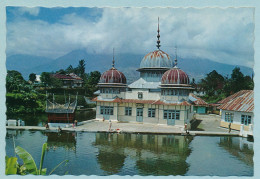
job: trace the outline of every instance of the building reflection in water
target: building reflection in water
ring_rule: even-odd
[[[17,136],[22,135],[23,135],[24,131],[25,130],[6,130],[6,138],[13,138],[11,137],[17,138]]]
[[[220,139],[219,146],[223,148],[238,159],[250,166],[253,166],[253,158],[254,154],[253,145],[253,141],[248,140],[250,139],[239,137],[234,137],[227,136],[223,137],[220,137]]]
[[[116,174],[121,171],[123,167],[127,157],[134,160],[136,162],[135,166],[138,171],[139,175],[184,175],[188,170],[189,166],[186,162],[187,157],[190,155],[191,151],[188,144],[192,141],[193,137],[180,136],[168,135],[152,135],[130,134],[118,134],[100,133],[96,133],[96,140],[93,145],[95,145],[99,150],[97,157],[98,163],[100,164],[100,168],[107,172],[107,174]]]
[[[44,133],[47,137],[47,150],[55,150],[59,148],[63,148],[67,150],[75,151],[76,153],[76,139],[77,133],[75,132],[63,132],[59,133],[55,132]]]

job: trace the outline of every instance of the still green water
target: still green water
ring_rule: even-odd
[[[89,133],[85,132],[63,133],[59,134],[54,132],[48,133],[39,131],[7,130],[6,141],[6,155],[10,156],[14,156],[13,137],[16,145],[25,148],[34,158],[39,166],[42,143],[47,142],[48,146],[43,167],[47,168],[49,172],[58,164],[62,161],[68,159],[68,164],[57,169],[53,174],[63,175],[67,172],[72,175],[141,175],[145,176],[150,175],[171,175],[206,176],[210,175],[219,176],[253,176],[253,143],[244,138],[236,137],[209,137],[203,136],[189,137],[174,135],[152,135],[130,134]]]

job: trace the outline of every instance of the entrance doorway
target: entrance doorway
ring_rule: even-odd
[[[136,121],[139,122],[143,122],[143,108],[137,108],[136,115]]]

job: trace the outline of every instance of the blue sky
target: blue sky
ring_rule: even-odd
[[[201,58],[234,65],[238,64],[244,66],[253,67],[254,61],[254,8],[204,8],[200,9],[190,8],[86,8],[45,8],[7,7],[7,55],[24,54],[43,56],[51,58],[56,58],[66,54],[73,50],[84,49],[89,53],[108,54],[112,53],[112,49],[115,48],[117,53],[129,53],[146,55],[148,53],[156,49],[157,21],[158,15],[160,18],[161,49],[174,57],[174,47],[178,45],[178,55],[184,58]]]

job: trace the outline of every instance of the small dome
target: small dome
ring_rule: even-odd
[[[151,52],[146,55],[142,60],[140,64],[140,68],[172,68],[173,64],[173,63],[169,55],[161,50],[157,50],[152,52]]]
[[[105,72],[101,75],[99,83],[115,83],[126,84],[126,78],[124,74],[116,69],[117,68],[112,67],[111,69]]]
[[[188,85],[189,85],[189,78],[187,74],[183,71],[180,69],[176,67],[173,68],[165,72],[162,77],[161,82],[162,85],[172,84],[183,85],[181,84]]]

